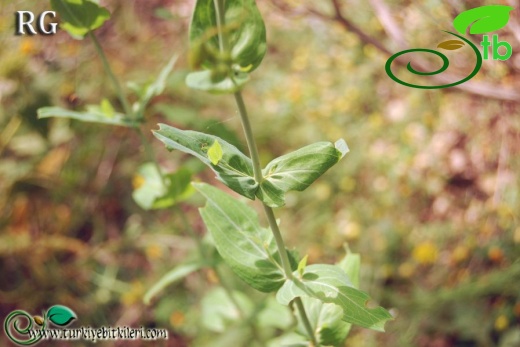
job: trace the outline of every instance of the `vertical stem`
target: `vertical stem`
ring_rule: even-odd
[[[258,152],[244,102],[240,92],[235,92],[235,97],[241,118],[242,124],[253,163],[253,168],[255,179],[259,184],[264,179],[261,171]],[[268,221],[269,225],[275,239],[282,263],[285,275],[287,279],[293,279],[293,275],[288,256],[281,233],[276,222],[276,219],[272,208],[263,203],[262,202]],[[318,347],[320,345],[317,341],[313,330],[300,297],[294,299],[300,316],[310,338],[314,346]]]
[[[115,76],[109,64],[105,54],[96,36],[90,31],[87,33],[93,42],[97,52],[101,59],[105,70],[109,77],[116,90],[119,99],[127,116],[133,120],[134,117],[132,110],[128,103],[128,102],[122,88],[118,80]]]
[[[263,180],[263,175],[261,169],[258,151],[243,99],[240,91],[233,93],[238,107],[242,125],[245,134],[246,140],[251,157],[253,166],[253,171],[255,180],[259,185]],[[293,279],[292,269],[291,268],[287,251],[285,247],[284,242],[277,224],[275,216],[272,208],[263,203],[264,210],[266,214],[270,228],[273,234],[280,256],[286,279]],[[214,4],[217,16],[216,20],[218,33],[220,51],[224,53],[227,49],[227,41],[222,29],[225,24],[224,5],[224,0],[214,0]],[[309,321],[304,307],[300,297],[296,297],[295,301],[300,315],[309,336],[314,346],[319,346]]]
[[[222,52],[226,51],[227,47],[226,48],[227,43],[223,34],[222,30],[225,23],[225,17],[224,12],[225,10],[223,0],[214,0],[214,5],[216,12],[217,31],[218,31],[219,46],[220,52]]]
[[[238,107],[242,125],[249,151],[251,155],[252,161],[255,180],[260,184],[263,180],[258,151],[249,120],[247,112],[242,96],[240,92],[233,93]]]

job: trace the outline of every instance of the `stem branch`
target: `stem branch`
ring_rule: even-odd
[[[131,108],[129,105],[125,95],[121,86],[118,80],[115,76],[111,67],[110,66],[103,49],[100,44],[96,36],[90,31],[87,33],[93,42],[97,52],[101,59],[105,70],[109,77],[116,90],[116,92],[126,114],[128,118],[135,119]]]

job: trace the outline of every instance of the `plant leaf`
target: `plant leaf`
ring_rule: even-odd
[[[342,320],[343,315],[343,311],[341,307],[332,303],[325,303],[317,299],[309,297],[303,297],[302,300],[304,306],[310,323],[320,344],[324,346],[338,346],[342,344],[347,336],[351,328],[351,324]],[[298,318],[298,332],[304,336],[308,336],[306,330],[298,314],[294,315]]]
[[[269,163],[263,171],[264,178],[257,193],[258,198],[271,207],[279,207],[285,205],[285,193],[292,190],[303,191],[319,177],[335,164],[348,152],[348,148],[344,140],[338,140],[335,145],[329,142],[320,142],[306,146],[294,152],[287,154],[275,159]]]
[[[440,48],[447,50],[456,50],[464,46],[465,45],[463,41],[457,40],[449,40],[439,43],[437,47]]]
[[[225,19],[225,26],[223,30],[227,38],[233,64],[237,64],[240,68],[248,71],[252,71],[258,67],[266,53],[266,31],[264,22],[254,0],[227,0],[224,5]],[[190,44],[192,49],[199,48],[201,44],[206,43],[212,46],[218,52],[218,38],[216,28],[217,24],[216,20],[217,16],[214,0],[197,0],[194,11],[190,27]],[[202,58],[201,64],[207,68],[212,68],[214,64],[213,58],[208,56]]]
[[[303,276],[304,271],[307,264],[308,255],[305,255],[300,261],[298,265],[297,270],[300,276]]]
[[[233,93],[239,91],[242,87],[249,79],[249,75],[242,73],[235,75],[233,79],[227,77],[222,80],[218,82],[213,82],[211,79],[211,70],[206,70],[204,71],[200,71],[189,73],[186,78],[186,83],[188,87],[213,93]]]
[[[243,293],[238,291],[231,292],[231,294],[240,307],[237,309],[234,303],[224,289],[219,287],[213,289],[205,295],[201,302],[202,314],[201,322],[205,328],[214,332],[221,333],[227,330],[231,324],[231,323],[239,321],[241,318],[239,309],[248,314],[253,311],[254,305],[250,298]]]
[[[168,272],[157,282],[148,290],[144,296],[143,300],[146,305],[149,305],[151,301],[156,295],[167,287],[175,282],[180,280],[190,274],[200,269],[204,266],[203,262],[197,261],[194,261],[178,265]]]
[[[458,32],[465,35],[469,26],[470,28],[470,34],[483,34],[498,30],[504,27],[508,23],[511,9],[512,11],[514,7],[502,5],[488,5],[471,9],[460,13],[453,21],[453,25]]]
[[[219,143],[217,139],[215,141],[211,147],[209,148],[207,153],[210,160],[213,165],[218,165],[219,161],[221,160],[223,155],[222,150],[222,148]]]
[[[309,297],[318,299],[323,302],[335,304],[341,307],[343,311],[342,319],[346,322],[359,325],[363,327],[380,331],[384,331],[384,324],[388,320],[393,318],[383,307],[371,308],[365,306],[370,297],[365,293],[354,288],[348,277],[340,267],[334,265],[316,264],[307,266],[304,274],[301,280],[297,278],[299,274],[295,273],[292,280],[287,280],[277,293],[277,300],[282,304],[288,305],[295,297]]]
[[[196,157],[213,170],[216,174],[218,179],[236,192],[250,199],[254,199],[258,185],[253,176],[253,170],[251,160],[241,152],[237,148],[223,140],[215,136],[194,131],[182,130],[163,124],[159,124],[159,130],[153,132],[156,137],[165,144],[168,150],[176,149],[192,155]],[[217,165],[212,164],[207,154],[210,145],[214,143],[218,141],[221,147],[223,154]]]
[[[103,25],[104,22],[110,18],[110,14],[107,9],[98,5],[97,3],[87,0],[51,0],[51,7],[59,14],[62,21],[61,28],[67,31],[74,38],[82,39],[88,32],[96,29]]]
[[[65,306],[59,305],[55,305],[50,308],[47,312],[46,317],[53,323],[58,326],[65,326],[69,324],[73,320],[77,318],[76,314],[69,308]]]
[[[37,113],[39,119],[52,117],[59,118],[66,118],[78,120],[85,122],[89,122],[122,126],[131,127],[138,126],[138,123],[125,118],[125,115],[120,113],[114,113],[110,115],[103,113],[100,106],[96,105],[90,105],[89,110],[85,112],[80,112],[68,110],[60,107],[45,107],[38,109]]]
[[[361,262],[360,255],[356,253],[352,253],[347,247],[347,254],[337,265],[345,272],[355,288],[359,288],[360,278],[360,266]]]
[[[149,103],[152,98],[161,94],[162,94],[166,86],[166,82],[168,77],[171,73],[173,69],[178,58],[176,53],[168,62],[163,68],[160,72],[155,81],[144,87],[142,92],[141,92],[137,114],[142,115],[146,107]]]
[[[135,202],[142,208],[146,210],[155,209],[160,209],[170,207],[181,201],[184,201],[192,195],[194,191],[191,185],[191,171],[181,167],[177,172],[170,174],[164,176],[167,186],[163,182],[161,176],[154,163],[145,163],[138,168],[138,172],[134,177],[134,189],[132,196]]]
[[[239,277],[255,289],[264,292],[271,292],[281,287],[285,277],[280,265],[280,260],[272,233],[259,225],[258,218],[255,212],[252,208],[217,189],[209,185],[201,183],[193,183],[194,187],[207,199],[205,207],[200,209],[200,213],[207,227],[213,238],[218,252],[226,262]]]

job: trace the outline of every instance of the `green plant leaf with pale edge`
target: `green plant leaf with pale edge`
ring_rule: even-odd
[[[64,23],[61,24],[61,28],[65,30],[73,37],[81,40],[88,32],[96,29],[103,25],[104,22],[110,18],[110,13],[106,9],[91,1],[85,0],[51,0],[52,9],[57,12]]]
[[[285,205],[285,193],[292,190],[303,191],[319,177],[340,160],[349,150],[345,141],[341,139],[334,144],[329,142],[320,142],[309,145],[291,153],[279,157],[270,162],[263,171],[264,178],[257,193],[258,198],[271,207],[279,207]]]
[[[343,311],[340,306],[330,303],[325,303],[317,299],[308,297],[304,297],[302,300],[310,322],[320,344],[326,346],[341,346],[348,335],[353,324],[342,321]],[[351,281],[354,288],[359,288],[359,284],[360,258],[359,254],[353,254],[347,247],[347,254],[337,265],[345,272]],[[297,315],[299,325],[298,329],[301,334],[305,336],[306,332],[299,316]]]
[[[67,118],[87,122],[106,124],[130,127],[134,127],[138,126],[138,123],[125,118],[125,115],[120,113],[112,112],[108,114],[103,112],[103,107],[95,105],[90,105],[89,109],[85,112],[81,112],[69,110],[59,107],[44,107],[37,110],[38,118]],[[106,110],[107,105],[105,103],[104,109]]]
[[[227,77],[222,80],[218,82],[213,82],[211,79],[211,71],[206,70],[204,71],[200,71],[189,73],[186,78],[186,83],[188,87],[213,93],[233,93],[239,91],[242,87],[249,79],[249,75],[244,73],[235,74],[233,78]]]
[[[155,164],[151,163],[146,163],[139,167],[137,173],[134,178],[134,183],[135,189],[132,194],[134,201],[142,208],[146,210],[167,208],[172,206],[179,202],[184,201],[192,195],[194,191],[191,185],[191,171],[182,167],[174,173],[163,175],[167,185],[164,184]]]
[[[76,314],[69,308],[65,306],[59,305],[52,306],[47,312],[46,316],[52,323],[58,326],[65,326],[69,324],[73,320],[77,318]]]
[[[148,305],[154,297],[168,286],[182,279],[188,275],[200,269],[204,266],[203,262],[199,261],[194,261],[178,265],[168,272],[146,292],[143,299],[144,303]]]
[[[200,213],[208,229],[212,236],[219,253],[225,261],[241,279],[257,290],[264,292],[272,292],[281,287],[285,279],[274,239],[270,230],[260,227],[256,213],[252,208],[214,187],[201,183],[193,183],[194,187],[206,198],[206,206],[200,209]]]
[[[161,94],[162,94],[166,86],[167,78],[171,73],[173,69],[178,58],[176,53],[161,70],[155,80],[147,85],[143,86],[138,86],[137,84],[133,83],[130,85],[134,91],[139,95],[139,101],[137,105],[137,110],[136,115],[142,116],[146,107],[149,103],[152,98]]]
[[[456,50],[463,47],[465,45],[463,41],[457,40],[448,40],[438,44],[437,48],[441,48],[447,50]]]
[[[258,185],[253,176],[253,170],[251,160],[241,152],[237,148],[223,140],[215,136],[194,131],[182,130],[163,124],[159,124],[159,130],[152,131],[156,138],[163,142],[168,150],[176,149],[192,155],[196,157],[212,169],[216,174],[218,179],[236,192],[250,199],[254,199]],[[209,148],[215,141],[219,142],[222,152],[222,156],[217,165],[213,165],[207,154]]]
[[[509,20],[511,9],[512,11],[514,7],[502,5],[490,5],[474,8],[460,13],[453,21],[453,25],[458,32],[464,35],[470,26],[470,34],[483,34],[498,30],[506,26]]]
[[[257,68],[265,55],[267,49],[266,42],[266,31],[264,22],[254,0],[226,0],[224,5],[225,21],[225,25],[222,30],[226,36],[231,55],[232,64],[236,64],[243,70],[249,72]],[[212,46],[214,50],[218,51],[219,47],[217,32],[217,14],[214,0],[197,0],[190,26],[190,44],[192,49],[199,47],[201,44],[206,43]],[[207,68],[212,68],[214,63],[210,56],[202,58],[201,64]]]
[[[383,307],[371,308],[366,307],[369,297],[366,293],[354,288],[348,277],[342,269],[334,265],[315,264],[307,266],[302,277],[295,271],[293,280],[287,280],[277,293],[277,299],[281,304],[288,305],[295,297],[309,297],[318,299],[325,303],[331,303],[339,306],[343,311],[342,317],[343,321],[379,331],[384,331],[384,323],[393,318]]]

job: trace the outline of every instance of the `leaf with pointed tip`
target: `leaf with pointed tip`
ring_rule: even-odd
[[[461,48],[465,45],[463,41],[457,40],[449,40],[439,43],[437,47],[440,48],[447,50],[456,50]]]
[[[458,32],[465,35],[469,26],[470,28],[470,34],[483,34],[498,30],[504,27],[508,23],[511,9],[512,11],[514,7],[502,5],[488,5],[471,9],[460,13],[453,21],[453,25]]]
[[[275,241],[270,230],[260,227],[256,213],[253,209],[242,202],[235,199],[216,188],[204,183],[193,183],[194,187],[206,198],[206,206],[200,209],[200,213],[208,229],[212,236],[219,254],[238,276],[252,287],[263,292],[273,292],[283,285],[285,277],[280,264],[280,260]]]
[[[102,112],[107,110],[107,106],[102,107],[97,105],[89,105],[88,110],[84,112],[80,112],[69,110],[59,107],[45,107],[38,109],[37,113],[39,119],[46,118],[66,118],[83,121],[84,122],[89,122],[114,125],[130,127],[134,127],[138,126],[138,123],[127,119],[124,114],[114,112],[109,114]]]
[[[277,300],[282,304],[288,305],[295,297],[309,297],[318,299],[325,303],[331,303],[340,306],[343,311],[342,317],[343,321],[379,331],[384,331],[385,322],[393,318],[383,307],[369,308],[366,305],[369,297],[366,293],[354,288],[348,277],[340,267],[334,265],[314,264],[306,267],[305,271],[302,277],[295,271],[293,279],[287,280],[277,293]]]
[[[59,305],[52,306],[47,312],[46,316],[52,323],[58,326],[65,326],[69,324],[73,320],[77,318],[76,314],[69,308],[65,306]]]
[[[156,138],[163,142],[168,150],[176,149],[192,155],[196,157],[213,170],[216,174],[218,179],[236,192],[250,199],[254,200],[255,195],[258,185],[253,177],[253,170],[251,160],[235,147],[222,139],[215,136],[194,131],[182,130],[163,124],[159,124],[159,130],[152,131]],[[219,141],[222,152],[222,156],[217,165],[213,165],[208,155],[208,149],[215,141]]]
[[[285,193],[292,190],[303,191],[318,178],[341,159],[349,150],[344,140],[340,139],[334,144],[330,142],[320,142],[312,144],[290,153],[277,158],[270,162],[263,171],[264,178],[256,194],[258,198],[271,207],[279,207],[285,205]]]
[[[57,12],[64,23],[60,26],[65,30],[74,38],[81,39],[89,32],[98,28],[106,21],[110,18],[110,13],[103,7],[92,1],[86,0],[51,0],[51,7]]]

